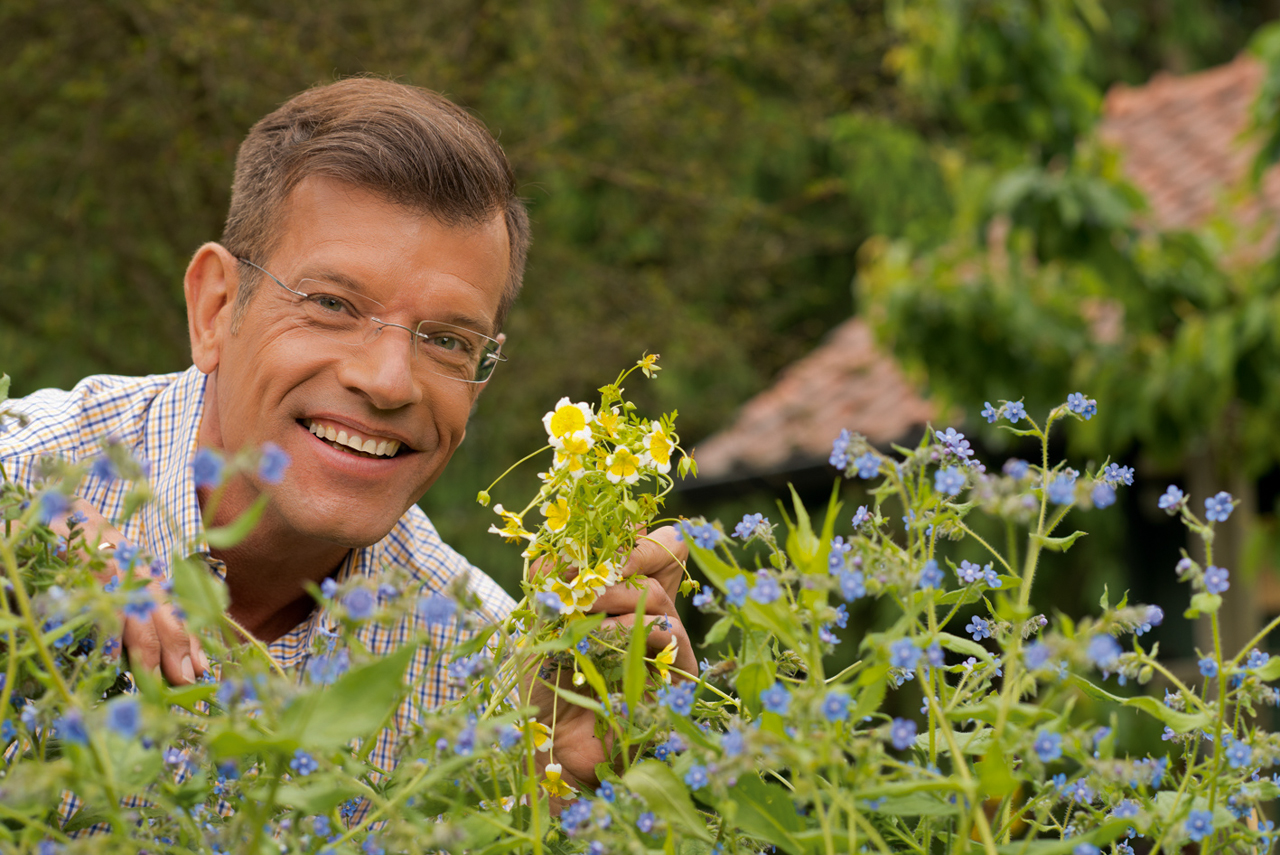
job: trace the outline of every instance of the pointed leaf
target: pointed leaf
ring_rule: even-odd
[[[210,529],[204,533],[204,539],[213,549],[224,549],[232,547],[243,541],[258,523],[269,501],[269,495],[264,493],[257,498],[236,520],[226,526]]]
[[[622,777],[623,783],[633,792],[644,800],[652,811],[672,825],[700,839],[709,841],[713,839],[707,830],[705,819],[696,809],[685,786],[670,768],[657,760],[645,760],[632,767]]]

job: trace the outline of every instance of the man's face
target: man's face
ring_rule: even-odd
[[[433,374],[414,356],[408,331],[388,326],[369,342],[356,348],[325,337],[299,321],[297,298],[263,275],[239,330],[229,332],[229,306],[219,326],[216,369],[201,429],[201,441],[229,453],[274,441],[293,460],[281,484],[272,488],[269,521],[287,531],[345,546],[367,545],[380,539],[438,477],[464,437],[467,419],[481,386]],[[508,239],[501,213],[484,226],[456,228],[392,204],[375,194],[332,179],[311,177],[303,181],[288,199],[281,247],[268,259],[250,259],[295,290],[315,290],[304,278],[338,284],[382,305],[377,318],[412,328],[422,319],[446,322],[490,336],[508,273]],[[348,446],[355,439],[373,442],[376,457],[352,452]],[[346,432],[348,447],[315,435]],[[384,455],[399,442],[393,457]]]

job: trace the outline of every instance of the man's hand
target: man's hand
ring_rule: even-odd
[[[208,669],[208,662],[196,638],[188,634],[183,623],[177,616],[158,580],[150,576],[148,567],[135,565],[133,574],[147,580],[147,589],[157,605],[145,621],[125,616],[122,643],[132,668],[160,669],[164,677],[173,685],[191,684]],[[126,539],[89,502],[76,498],[72,504],[69,514],[81,513],[86,521],[82,524],[86,543],[102,548],[106,543],[116,547]],[[113,575],[121,575],[121,570],[112,556],[100,581],[107,582]],[[52,522],[49,528],[65,538],[70,533],[65,518]]]
[[[651,657],[668,645],[674,637],[678,642],[673,668],[692,674],[697,674],[697,663],[690,640],[678,616],[675,603],[688,555],[685,543],[675,537],[675,527],[664,527],[648,535],[641,535],[622,572],[624,577],[639,576],[644,583],[641,589],[625,582],[608,588],[594,603],[590,612],[607,614],[606,622],[631,627],[635,620],[635,612],[641,596],[645,596],[645,614],[650,617],[666,616],[667,629],[655,628],[648,634],[647,647]],[[561,699],[556,705],[553,751],[554,760],[561,765],[564,778],[575,785],[591,787],[598,782],[594,766],[609,758],[608,747],[596,737],[594,712],[568,703]],[[541,721],[550,727],[554,694],[535,677],[531,699],[539,708]],[[565,674],[565,687],[570,688]]]

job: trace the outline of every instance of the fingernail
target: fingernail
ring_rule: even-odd
[[[181,667],[183,677],[186,682],[191,683],[195,682],[195,677],[192,660],[190,655],[185,655],[182,660]]]
[[[202,671],[208,673],[210,666],[207,657],[202,650],[196,652]]]

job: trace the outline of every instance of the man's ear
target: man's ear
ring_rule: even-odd
[[[225,337],[230,335],[236,292],[238,285],[238,261],[222,245],[210,242],[203,245],[196,251],[187,269],[184,281],[184,289],[193,362],[205,374],[212,373],[218,366]]]

